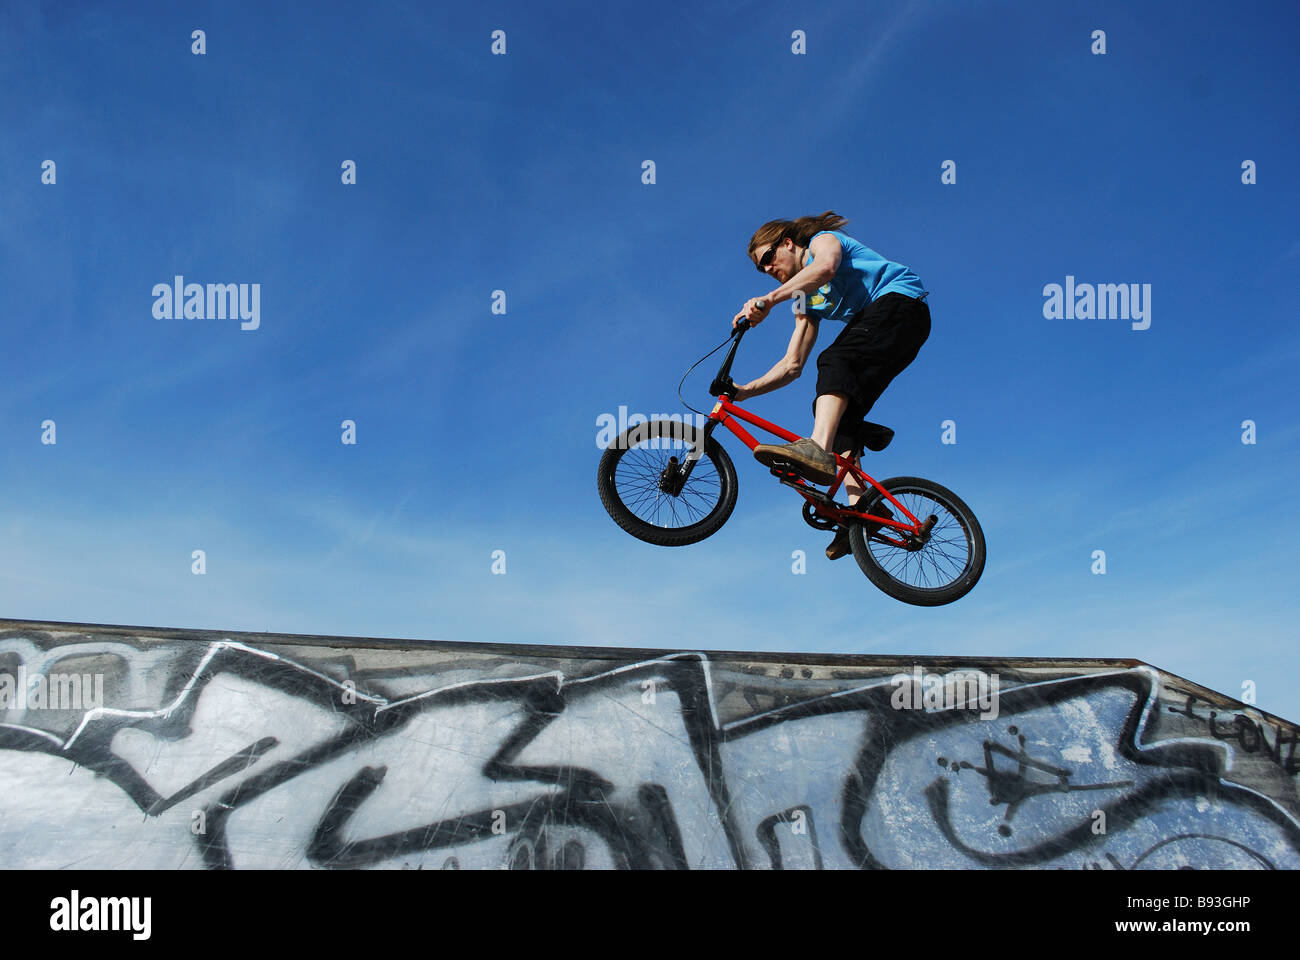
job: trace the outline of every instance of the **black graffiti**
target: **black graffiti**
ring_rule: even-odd
[[[1141,853],[1128,869],[1136,869],[1153,854],[1172,844],[1180,844],[1190,840],[1201,841],[1209,841],[1215,844],[1223,844],[1241,851],[1265,869],[1276,870],[1277,865],[1260,853],[1233,839],[1216,835],[1194,834],[1180,834],[1163,839]],[[1201,863],[1201,867],[1213,867],[1212,863]]]
[[[31,727],[0,723],[0,749],[61,756],[115,783],[147,816],[155,817],[201,794],[206,830],[188,839],[210,869],[239,866],[238,817],[254,803],[332,764],[342,771],[329,792],[309,798],[315,818],[302,854],[316,868],[363,867],[440,851],[443,869],[460,869],[466,850],[503,837],[505,866],[522,869],[580,869],[605,856],[620,869],[690,869],[687,837],[697,837],[705,824],[684,824],[664,783],[627,781],[629,771],[600,769],[583,762],[583,743],[573,744],[561,763],[524,762],[529,746],[574,709],[650,683],[659,697],[671,698],[696,779],[732,867],[824,866],[829,851],[860,868],[885,868],[896,841],[865,829],[868,811],[882,802],[881,775],[889,760],[939,734],[970,731],[969,746],[978,748],[983,764],[939,758],[946,775],[909,785],[948,848],[973,865],[1000,867],[1050,864],[1071,853],[1093,851],[1118,868],[1116,853],[1098,848],[1162,805],[1206,796],[1275,829],[1300,858],[1297,813],[1228,778],[1217,742],[1229,738],[1248,754],[1263,747],[1263,731],[1203,718],[1214,740],[1138,743],[1138,727],[1156,710],[1152,671],[1133,670],[1003,686],[1000,715],[1015,716],[1114,693],[1129,694],[1132,704],[1114,738],[1114,753],[1143,773],[1142,778],[1080,784],[1074,770],[1033,755],[1024,732],[1013,726],[1014,749],[991,739],[976,712],[893,710],[887,672],[874,677],[838,670],[830,681],[814,681],[809,670],[776,677],[747,666],[716,685],[705,654],[673,654],[613,667],[599,661],[572,678],[556,671],[514,679],[492,675],[510,659],[468,659],[439,667],[446,674],[476,673],[481,678],[441,686],[434,672],[424,693],[397,699],[385,693],[378,674],[365,674],[343,653],[320,652],[316,669],[242,643],[174,644],[164,710],[92,711],[67,739]],[[371,835],[355,833],[364,813],[373,808],[393,770],[384,763],[358,762],[362,751],[406,734],[428,710],[496,706],[510,727],[476,770],[488,782],[525,788],[520,800],[474,809],[452,809],[438,819]],[[329,711],[339,729],[285,757],[280,739],[265,735],[225,758],[216,757],[185,785],[162,796],[134,766],[112,751],[113,738],[123,729],[141,730],[163,741],[183,741],[192,735],[202,691],[218,676],[234,676]],[[746,820],[739,814],[737,788],[751,773],[727,768],[723,752],[802,722],[827,722],[838,716],[856,722],[862,732],[859,747],[846,751],[842,769],[823,774],[826,793],[838,797],[840,812],[831,837],[820,836],[812,804],[795,804]],[[989,804],[1005,806],[1001,832],[1034,804],[1034,823],[1046,837],[1014,850],[982,850],[963,839],[953,816],[950,779],[966,770],[985,780]],[[1102,835],[1057,802],[1081,792],[1097,792],[1112,833]],[[344,697],[339,676],[355,676],[356,697]],[[724,721],[718,713],[724,700],[739,715]],[[23,633],[23,640],[58,646],[53,640]],[[1157,848],[1131,851],[1135,865]],[[1274,728],[1273,748],[1280,751],[1283,734]],[[436,759],[414,759],[436,772]],[[1206,836],[1182,832],[1166,840]]]
[[[617,857],[617,866],[636,869],[686,867],[680,832],[662,787],[648,783],[639,790],[637,807],[614,804],[609,795],[615,786],[592,771],[575,766],[540,767],[515,765],[512,760],[566,707],[556,678],[469,685],[378,709],[362,700],[350,705],[340,698],[338,685],[286,661],[267,659],[239,646],[224,646],[184,683],[194,693],[166,717],[136,719],[131,725],[174,738],[186,732],[201,689],[216,675],[229,672],[343,713],[350,723],[344,732],[245,779],[204,808],[206,831],[195,839],[205,863],[216,870],[234,867],[227,826],[237,810],[366,741],[400,732],[417,714],[434,706],[489,701],[520,703],[525,710],[514,733],[483,767],[483,775],[495,781],[537,781],[563,786],[562,792],[495,809],[479,810],[390,835],[358,840],[344,839],[343,826],[385,778],[383,768],[363,768],[328,803],[306,852],[311,863],[324,867],[361,867],[416,851],[471,843],[494,836],[493,825],[499,810],[515,832],[535,835],[557,827],[580,827],[596,833]],[[249,765],[276,743],[271,737],[227,759],[172,796],[162,798],[131,766],[113,755],[108,745],[125,720],[109,716],[67,750],[27,731],[0,726],[0,749],[26,749],[59,754],[113,781],[147,813],[159,813]],[[647,673],[668,671],[685,716],[710,713],[697,657],[653,666]],[[716,776],[707,782],[738,867],[749,866],[732,814],[725,779]],[[718,732],[710,723],[688,725],[700,768],[721,770]],[[566,862],[575,859],[575,848],[569,846]]]
[[[758,827],[758,836],[764,850],[768,854],[770,869],[783,870],[785,866],[777,831],[779,825],[789,824],[789,836],[807,836],[807,847],[811,854],[813,868],[819,870],[823,869],[823,858],[818,844],[816,828],[812,807],[802,805],[775,814],[763,820]]]
[[[983,744],[984,766],[979,767],[964,761],[955,762],[950,766],[945,757],[937,758],[938,764],[956,774],[962,769],[970,769],[986,779],[989,793],[989,803],[996,805],[1006,805],[1005,823],[998,828],[1003,837],[1011,834],[1010,822],[1025,800],[1051,793],[1067,793],[1091,790],[1110,790],[1133,786],[1132,780],[1085,784],[1071,783],[1073,771],[1032,758],[1026,750],[1026,737],[1013,725],[1007,732],[1018,737],[1018,749],[1014,751],[998,743],[986,740]],[[995,760],[996,755],[1015,760],[1016,769],[1012,772],[1000,770]],[[1046,782],[1032,778],[1033,771],[1044,773],[1053,779]]]
[[[1202,722],[1213,737],[1221,741],[1231,741],[1248,754],[1255,754],[1260,752],[1290,776],[1300,773],[1300,763],[1296,757],[1296,748],[1300,738],[1300,731],[1293,728],[1285,731],[1273,724],[1256,721],[1240,713],[1230,713],[1226,722],[1218,711],[1211,709],[1206,717],[1196,712],[1195,705],[1203,701],[1188,693],[1184,707],[1169,707],[1170,712]]]
[[[1101,809],[1109,821],[1119,829],[1171,799],[1221,798],[1276,824],[1293,850],[1300,851],[1300,826],[1294,816],[1281,813],[1276,806],[1252,790],[1224,781],[1219,752],[1206,744],[1176,742],[1140,746],[1135,736],[1150,702],[1152,693],[1146,673],[1136,671],[1097,678],[1068,678],[1048,684],[1002,691],[999,708],[1003,716],[1015,715],[1037,707],[1054,705],[1108,688],[1127,689],[1136,696],[1117,738],[1116,753],[1143,768],[1174,768],[1176,772],[1156,776],[1144,786]],[[879,719],[892,721],[892,730],[879,732],[878,737],[864,746],[859,759],[860,780],[851,779],[843,793],[845,816],[840,839],[863,868],[885,868],[886,864],[873,852],[861,829],[871,793],[889,752],[906,741],[971,721],[971,714],[960,711],[938,711],[930,714],[914,711],[885,711]],[[1068,853],[1098,845],[1104,836],[1093,832],[1091,818],[1065,827],[1053,838],[1021,851],[1002,853],[977,850],[959,840],[949,815],[949,784],[941,777],[924,788],[926,802],[937,826],[949,844],[971,860],[987,867],[1007,867],[1045,864]]]

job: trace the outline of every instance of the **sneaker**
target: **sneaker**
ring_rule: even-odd
[[[779,464],[788,464],[802,475],[806,479],[819,484],[829,484],[834,482],[838,472],[838,466],[834,456],[821,448],[809,438],[802,438],[796,442],[780,445],[760,444],[754,448],[754,456],[761,463],[770,467]]]
[[[850,553],[851,548],[848,526],[841,526],[837,531],[833,540],[826,549],[825,553],[828,560],[836,560]]]

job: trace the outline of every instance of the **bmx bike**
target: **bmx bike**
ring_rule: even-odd
[[[811,527],[828,532],[847,525],[852,551],[861,570],[874,585],[893,598],[913,605],[936,606],[953,602],[968,593],[980,579],[985,563],[985,538],[974,512],[949,489],[926,479],[902,476],[877,482],[859,466],[863,450],[882,451],[894,437],[893,429],[864,420],[840,425],[833,447],[838,470],[834,482],[824,491],[805,480],[792,464],[776,462],[769,471],[803,498],[802,516]],[[737,390],[729,374],[737,349],[750,324],[741,320],[730,337],[731,347],[708,391],[717,399],[702,427],[675,419],[651,420],[629,427],[603,452],[598,469],[598,488],[602,504],[616,524],[636,538],[660,546],[681,546],[699,542],[719,530],[734,510],[738,489],[735,464],[713,434],[719,425],[727,428],[751,450],[760,443],[737,421],[743,421],[793,443],[799,436],[744,409],[733,400]],[[836,502],[835,496],[851,474],[865,492],[853,506]]]

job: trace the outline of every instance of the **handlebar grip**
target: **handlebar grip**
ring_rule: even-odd
[[[736,324],[732,334],[735,335],[741,333],[749,329],[753,325],[746,319]],[[761,309],[767,310],[767,303],[766,299],[759,299],[755,301],[757,306]]]
[[[747,320],[741,320],[735,327],[735,333],[739,333],[748,329],[753,325]],[[764,299],[758,299],[755,304],[761,309],[767,309],[767,301]]]

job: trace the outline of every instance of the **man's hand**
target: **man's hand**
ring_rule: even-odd
[[[766,317],[772,305],[766,296],[748,300],[743,308],[733,319],[733,330],[741,320],[748,320],[751,326],[756,326]]]

